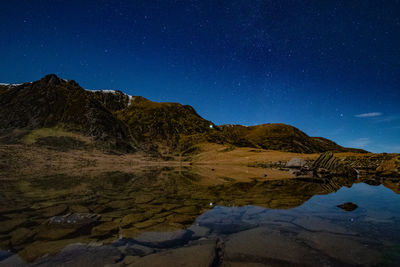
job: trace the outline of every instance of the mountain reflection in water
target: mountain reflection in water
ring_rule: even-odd
[[[273,180],[269,179],[236,179],[214,171],[205,176],[201,175],[202,171],[194,168],[154,168],[140,170],[130,173],[115,172],[109,173],[85,173],[78,177],[66,175],[12,178],[0,184],[0,201],[7,204],[0,206],[0,266],[15,263],[33,262],[40,265],[53,265],[72,261],[74,265],[116,263],[121,265],[145,266],[169,263],[164,250],[172,250],[169,254],[171,264],[177,260],[197,262],[199,266],[203,264],[221,265],[253,263],[279,265],[292,263],[319,266],[326,264],[335,265],[370,265],[379,263],[392,264],[392,257],[398,257],[398,246],[400,242],[400,211],[399,182],[395,180],[334,178],[330,179],[314,179],[310,178]],[[101,216],[88,223],[77,224],[71,223],[61,224],[49,223],[49,219],[68,214],[96,214]],[[336,206],[350,201],[355,203],[360,207],[350,213],[342,210]],[[191,248],[198,250],[202,248],[197,257],[192,255]]]

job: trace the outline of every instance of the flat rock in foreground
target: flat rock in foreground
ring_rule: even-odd
[[[215,256],[216,244],[215,240],[207,240],[198,244],[158,253],[139,258],[128,266],[132,267],[141,266],[163,267],[188,266],[197,267],[212,266]]]
[[[226,242],[224,252],[224,257],[223,266],[230,266],[231,263],[240,263],[246,266],[246,264],[264,264],[267,266],[289,266],[293,265],[306,266],[323,266],[327,263],[330,263],[327,257],[322,256],[315,250],[305,246],[297,241],[295,236],[291,234],[284,234],[277,230],[271,230],[266,227],[260,227],[231,235]]]
[[[107,264],[112,264],[122,257],[121,252],[117,248],[109,246],[94,246],[78,244],[76,245],[71,245],[67,247],[61,252],[57,255],[44,258],[29,266],[70,266],[83,266],[87,267],[96,266],[103,266]]]

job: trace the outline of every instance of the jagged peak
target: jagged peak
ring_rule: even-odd
[[[58,85],[64,83],[65,83],[69,80],[62,79],[57,76],[58,75],[53,74],[49,74],[43,77],[43,78],[39,80],[39,82],[44,83],[50,85]]]

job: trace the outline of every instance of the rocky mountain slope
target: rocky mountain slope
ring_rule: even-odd
[[[0,90],[0,130],[5,134],[16,129],[24,129],[28,134],[29,130],[44,128],[60,127],[68,131],[77,132],[90,137],[96,142],[122,150],[128,151],[132,151],[133,148],[131,144],[133,140],[126,125],[117,119],[107,105],[98,100],[97,94],[85,90],[79,86],[76,82],[63,80],[54,75],[48,75],[40,80],[30,83],[26,83],[16,86],[2,86]]]
[[[143,144],[161,144],[165,146],[180,149],[181,137],[197,134],[208,134],[211,130],[210,126],[215,127],[213,123],[204,119],[198,115],[194,108],[188,105],[182,105],[178,103],[159,103],[148,100],[140,96],[132,97],[131,103],[127,108],[119,110],[115,113],[118,119],[127,125],[136,139]]]
[[[78,83],[61,79],[51,74],[38,81],[16,85],[0,85],[0,142],[19,142],[33,139],[32,143],[45,144],[48,137],[52,136],[52,144],[61,136],[66,136],[70,139],[81,135],[88,138],[95,144],[102,147],[126,152],[140,151],[161,153],[167,151],[183,152],[190,151],[194,145],[204,142],[226,144],[242,147],[249,147],[305,153],[323,152],[328,150],[336,152],[355,151],[363,151],[341,147],[328,139],[317,137],[311,137],[294,127],[283,124],[266,124],[248,127],[239,125],[229,125],[217,126],[202,117],[190,106],[177,103],[159,103],[148,100],[140,96],[129,96],[120,91],[103,90],[99,91],[91,91],[83,89]],[[57,132],[56,138],[52,133]]]

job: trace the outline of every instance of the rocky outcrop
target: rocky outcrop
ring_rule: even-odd
[[[382,161],[380,165],[378,166],[376,170],[378,175],[382,176],[393,177],[400,177],[400,156],[396,155],[398,156],[393,156],[393,157]]]
[[[122,92],[118,90],[115,91],[111,90],[100,90],[98,91],[87,91],[92,93],[96,99],[102,103],[106,108],[113,112],[127,108],[130,103],[132,97],[127,95]]]
[[[334,157],[333,152],[329,151],[320,155],[320,156],[313,164],[312,169],[315,176],[320,177],[330,177],[335,176],[348,177],[352,177],[357,178],[358,174],[356,170],[344,163],[344,161],[338,158]]]

